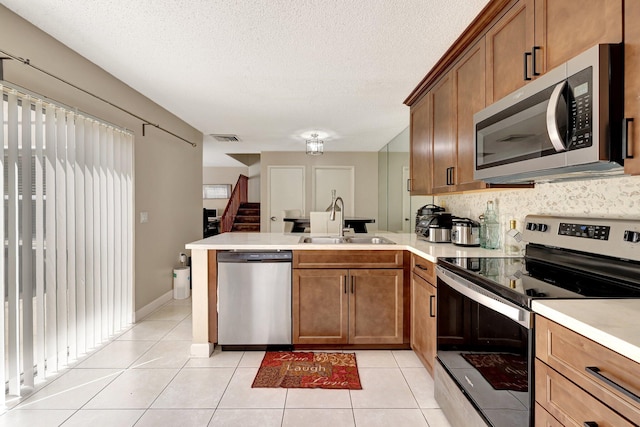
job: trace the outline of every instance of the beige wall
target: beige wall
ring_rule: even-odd
[[[204,167],[202,175],[202,184],[230,184],[234,188],[238,179],[239,175],[249,176],[249,167]],[[209,209],[218,209],[218,215],[221,216],[229,200],[228,198],[226,199],[203,199],[203,207]]]
[[[268,200],[268,166],[279,165],[296,165],[305,166],[305,212],[310,212],[312,205],[312,166],[355,166],[355,216],[374,218],[377,222],[378,210],[378,152],[326,152],[321,156],[310,156],[302,152],[262,152],[261,157],[261,230],[268,230],[269,211]],[[367,225],[368,232],[373,232],[377,230],[377,223]]]
[[[38,93],[132,131],[135,135],[134,148],[135,260],[135,310],[139,309],[172,290],[172,269],[178,262],[178,253],[184,250],[184,244],[201,238],[202,180],[202,134],[95,65],[72,51],[0,5],[0,48],[14,55],[29,59],[32,64],[98,95],[197,144],[195,148],[157,129],[147,127],[146,136],[142,136],[142,122],[98,100],[16,61],[4,60],[4,79]],[[141,211],[148,212],[149,222],[141,225],[138,220]],[[144,65],[130,64],[134,67]]]

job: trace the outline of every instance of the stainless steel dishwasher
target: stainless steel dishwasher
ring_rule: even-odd
[[[292,251],[246,251],[234,250],[217,252],[218,276],[218,344],[222,346],[247,346],[292,345],[291,301]]]

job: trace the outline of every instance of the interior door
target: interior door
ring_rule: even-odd
[[[304,216],[305,184],[305,166],[269,166],[268,171],[268,176],[269,182],[268,186],[269,214],[268,228],[270,232],[284,232],[284,224],[281,211],[299,209]]]
[[[354,186],[355,178],[355,171],[353,166],[313,166],[313,198],[314,202],[312,206],[314,211],[325,211],[327,207],[331,204],[331,194],[332,190],[336,189],[336,196],[343,198],[345,209],[344,213],[346,217],[354,216],[355,196],[355,190]]]

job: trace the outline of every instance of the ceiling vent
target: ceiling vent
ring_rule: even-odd
[[[239,142],[240,140],[237,135],[227,134],[211,134],[209,135],[217,140],[217,141],[222,142]]]

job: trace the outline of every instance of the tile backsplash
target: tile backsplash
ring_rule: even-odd
[[[435,196],[435,203],[444,207],[455,215],[467,217],[477,220],[479,215],[485,211],[487,201],[494,199],[502,227],[511,219],[516,219],[520,229],[527,214],[545,214],[592,217],[632,218],[640,219],[640,176],[626,176],[603,179],[554,183],[541,183],[530,189],[485,191],[472,193]]]

